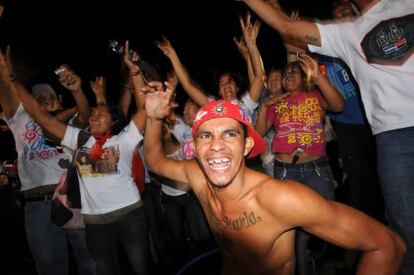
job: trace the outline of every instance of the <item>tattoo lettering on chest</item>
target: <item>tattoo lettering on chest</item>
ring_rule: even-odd
[[[254,226],[262,221],[262,218],[255,213],[254,211],[249,211],[251,212],[244,211],[243,214],[238,217],[234,219],[232,219],[226,216],[221,221],[222,226],[224,226],[226,230],[227,229],[236,230],[236,231],[240,230],[244,228],[248,228]]]
[[[199,194],[200,201],[203,205],[207,219],[210,221],[212,227],[216,228],[214,229],[234,230],[238,231],[243,229],[252,227],[260,223],[262,219],[258,214],[253,211],[244,211],[239,217],[235,218],[231,218],[225,215],[224,218],[217,218],[213,213],[203,194]]]

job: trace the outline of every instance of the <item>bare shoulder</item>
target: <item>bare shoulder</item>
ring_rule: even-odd
[[[281,180],[267,177],[255,187],[256,191],[255,194],[257,203],[259,204],[270,213],[274,216],[281,218],[297,214],[302,212],[309,206],[327,202],[308,187],[294,180]]]
[[[270,176],[266,176],[257,186],[257,194],[261,201],[265,202],[269,200],[273,203],[278,202],[282,203],[286,201],[290,201],[300,199],[301,195],[306,194],[310,189],[298,182],[293,180],[283,180],[271,178]]]

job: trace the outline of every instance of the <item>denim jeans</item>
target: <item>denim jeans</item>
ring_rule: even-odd
[[[400,270],[400,274],[409,275],[414,274],[414,179],[414,127],[400,129],[386,132],[376,135],[377,151],[378,160],[377,161],[379,178],[385,202],[386,218],[390,226],[402,235],[408,245],[408,250]]]
[[[143,205],[137,209],[133,210],[115,222],[107,224],[86,224],[86,237],[87,245],[96,263],[98,275],[119,275],[121,272],[118,260],[118,253],[117,248],[119,239],[132,267],[136,274],[150,274],[150,256],[148,240],[148,232],[147,219]]]
[[[275,160],[274,173],[275,178],[282,179],[290,179],[298,181],[309,187],[319,194],[327,199],[334,199],[334,178],[331,169],[329,165],[329,161],[325,156],[317,160],[305,163],[291,165]],[[310,254],[308,247],[308,243],[311,237],[312,236],[299,228],[296,232],[296,267],[297,273],[301,275],[310,274],[309,264],[311,263]]]
[[[85,230],[65,230],[66,235],[69,242],[72,248],[74,258],[77,266],[78,274],[83,275],[91,274],[92,275],[96,274],[96,267],[95,262],[92,256],[87,247],[86,242],[86,235]]]
[[[68,240],[72,247],[78,269],[80,275],[92,275],[96,274],[94,261],[86,248],[86,245],[84,236],[85,234],[83,230],[75,230],[71,231],[65,230],[60,227],[55,225],[51,220],[51,200],[29,201],[25,203],[25,225],[27,238],[36,266],[37,271],[39,275],[54,275],[56,274],[65,275],[69,274],[69,264],[68,245],[67,247]]]

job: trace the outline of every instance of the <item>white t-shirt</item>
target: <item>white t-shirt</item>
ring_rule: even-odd
[[[161,188],[162,192],[170,196],[179,196],[187,193],[187,191],[183,191],[169,186],[165,184],[161,184]],[[177,151],[168,155],[166,156],[168,157],[177,160],[183,160],[184,158],[181,148],[180,147]]]
[[[89,154],[90,148],[97,142],[92,135],[76,155],[76,164],[78,172],[80,187],[82,208],[81,213],[95,215],[108,213],[117,210],[135,203],[141,199],[136,185],[133,180],[131,172],[133,151],[135,147],[143,138],[132,120],[119,134],[111,137],[102,145],[103,155],[94,161],[89,158]],[[81,130],[72,126],[68,126],[61,144],[73,150],[76,149],[77,143],[78,135]]]
[[[309,45],[310,51],[326,55],[340,58],[347,63],[360,87],[361,95],[368,120],[375,135],[385,131],[414,126],[414,40],[414,0],[382,0],[354,21],[335,24],[317,24],[321,37],[321,47]]]
[[[177,139],[181,146],[181,150],[184,158],[187,159],[193,159],[194,157],[194,150],[192,132],[192,128],[179,117],[176,117],[176,120],[172,128],[172,133]]]
[[[42,128],[29,115],[20,103],[13,117],[5,120],[12,132],[15,140],[16,148],[18,155],[18,172],[22,187],[21,186],[21,191],[29,190],[41,186],[58,183],[61,175],[64,170],[58,166],[59,159],[66,158],[68,157],[63,154],[59,153],[55,147],[50,146],[45,143],[45,139]]]
[[[245,93],[241,98],[241,100],[240,100],[249,111],[251,116],[253,117],[253,115],[256,109],[259,105],[259,103],[258,102],[254,102],[251,98],[249,94],[250,93]]]

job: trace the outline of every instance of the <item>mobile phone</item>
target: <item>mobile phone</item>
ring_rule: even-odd
[[[146,84],[152,81],[158,81],[162,82],[163,80],[162,76],[158,69],[155,66],[148,62],[140,58],[139,60],[134,63],[139,67],[143,79]],[[109,46],[111,50],[122,56],[124,55],[124,48],[118,41],[114,40],[109,40]],[[129,53],[131,55],[133,51],[131,49]]]
[[[59,75],[65,71],[65,68],[61,67],[60,67],[54,71],[55,74],[59,76],[61,76]]]
[[[152,81],[157,81],[162,82],[162,77],[160,73],[155,66],[144,60],[140,59],[135,63],[138,65],[139,69],[140,67],[142,77],[145,83],[148,83]]]
[[[109,48],[113,51],[122,56],[124,55],[124,50],[125,50],[123,46],[118,41],[114,40],[109,40],[108,43]],[[132,53],[132,51],[129,52]]]

